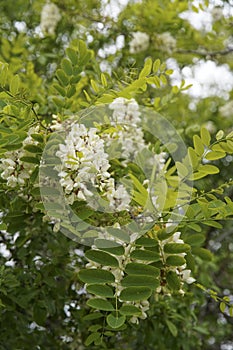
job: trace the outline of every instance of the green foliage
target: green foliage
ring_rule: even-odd
[[[130,1],[115,19],[103,12],[103,4],[100,0],[54,1],[61,15],[53,34],[40,32],[40,15],[45,2],[36,1],[11,1],[0,2],[0,155],[3,160],[12,160],[15,165],[2,163],[1,172],[13,170],[8,177],[0,176],[1,229],[0,309],[1,315],[0,350],[25,349],[127,349],[131,350],[182,349],[218,349],[228,341],[232,341],[232,285],[233,261],[232,235],[233,197],[231,180],[233,145],[232,118],[222,116],[221,108],[227,103],[221,96],[212,96],[194,101],[188,92],[191,87],[183,80],[174,86],[173,71],[166,64],[168,58],[174,58],[180,68],[192,68],[193,62],[199,60],[213,60],[219,65],[226,64],[233,70],[232,49],[227,44],[231,31],[232,17],[221,16],[212,23],[213,31],[197,30],[179,15],[190,7],[187,1]],[[154,165],[157,206],[153,204],[149,191],[154,182],[143,173],[143,167],[147,165],[148,154],[143,149],[135,163],[122,164],[121,151],[118,159],[112,159],[109,171],[117,180],[122,177],[125,184],[131,183],[131,211],[108,213],[97,212],[81,200],[74,203],[70,214],[72,225],[57,221],[61,216],[62,203],[58,202],[59,191],[48,183],[40,186],[39,170],[45,147],[54,147],[49,138],[54,132],[56,126],[67,125],[70,118],[77,116],[81,120],[91,108],[112,102],[119,97],[136,100],[142,106],[166,116],[187,145],[188,152],[174,160],[169,152],[179,153],[170,142],[165,144],[149,134],[149,130],[143,130],[145,143],[154,154],[168,153],[161,171]],[[90,224],[96,227],[84,234],[94,245],[91,250],[83,246],[83,240],[73,241],[58,231],[62,226],[78,237],[77,230]],[[142,51],[131,51],[133,34],[139,31],[149,35],[149,45]],[[89,124],[96,127],[99,135],[108,138],[118,131],[104,115],[106,125],[98,125],[99,116]],[[136,237],[139,225],[148,212],[152,214],[153,222],[140,226],[141,237]],[[164,33],[170,33],[174,45],[166,46],[161,38]],[[208,9],[208,1],[190,9],[197,13]],[[107,237],[99,237],[96,229],[104,225]],[[46,211],[41,196],[50,198]],[[124,45],[119,46],[120,36],[124,36]],[[55,174],[51,165],[47,175]],[[208,128],[209,122],[213,124],[215,131]],[[12,183],[14,176],[18,182]],[[132,218],[135,225],[130,225]],[[229,92],[230,101],[233,94]]]

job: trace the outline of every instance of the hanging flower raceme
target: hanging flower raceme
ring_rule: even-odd
[[[109,139],[106,145],[110,146],[114,139],[116,139],[118,144],[121,145],[121,157],[128,161],[134,158],[139,151],[146,147],[143,131],[140,125],[141,120],[140,116],[141,114],[138,103],[133,99],[128,100],[124,98],[120,97],[114,100],[109,106],[109,107],[113,112],[110,118],[111,125],[116,126],[118,125],[122,127],[108,136]]]
[[[130,53],[134,54],[139,53],[148,49],[150,40],[150,38],[148,34],[139,31],[137,32],[132,33],[133,38],[130,42],[129,44],[130,48]]]
[[[98,130],[94,128],[87,129],[84,124],[71,124],[71,130],[65,140],[64,144],[59,144],[59,149],[56,154],[61,161],[61,165],[59,169],[60,184],[64,188],[66,197],[69,204],[73,204],[74,200],[88,200],[88,198],[92,197],[95,190],[109,201],[110,208],[119,211],[127,209],[130,201],[130,197],[122,184],[118,187],[108,171],[110,167],[108,156],[104,148],[104,140],[97,134]]]
[[[41,13],[41,19],[40,26],[42,31],[44,35],[55,35],[55,32],[57,25],[61,18],[61,15],[59,9],[55,4],[49,2],[43,6]]]
[[[173,52],[176,47],[176,39],[168,32],[163,32],[165,33],[158,34],[156,37],[157,45],[159,50],[166,52],[170,54]]]
[[[222,116],[226,118],[231,118],[233,115],[233,101],[230,101],[228,102],[224,105],[219,108],[219,111]]]

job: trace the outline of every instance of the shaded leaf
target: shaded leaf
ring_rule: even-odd
[[[107,324],[111,327],[115,329],[115,328],[119,328],[120,327],[125,323],[126,317],[124,315],[117,317],[116,317],[112,314],[111,314],[107,316]]]
[[[87,289],[88,292],[96,295],[99,296],[107,298],[112,298],[114,297],[114,293],[112,288],[109,286],[101,284],[89,284],[86,289]]]
[[[99,298],[92,298],[87,301],[87,305],[91,307],[99,310],[108,311],[114,311],[114,307],[113,306],[109,301]]]
[[[91,283],[89,284],[96,283],[110,283],[115,282],[115,278],[113,274],[111,272],[104,270],[97,269],[93,269],[87,270],[88,269],[83,269],[82,271],[81,269],[78,275],[81,281],[85,283]]]
[[[101,264],[105,266],[111,266],[118,267],[119,265],[119,263],[117,259],[111,255],[106,252],[105,252],[98,250],[89,250],[85,252],[85,254],[86,258],[97,263]]]
[[[135,301],[144,300],[148,299],[151,295],[152,294],[152,290],[150,288],[146,287],[128,287],[123,290],[120,295],[120,299],[124,301]]]

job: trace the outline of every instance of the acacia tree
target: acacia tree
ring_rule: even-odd
[[[220,8],[206,1],[197,5],[187,1],[131,1],[117,14],[100,1],[56,1],[47,4],[36,1],[1,2],[0,90],[1,122],[0,130],[1,164],[1,275],[0,279],[1,305],[1,349],[116,349],[225,349],[232,336],[232,284],[233,252],[231,239],[233,206],[232,199],[232,155],[233,150],[231,86],[212,87],[207,80],[208,93],[201,89],[198,98],[192,95],[192,87],[181,77],[185,70],[193,71],[209,62],[217,69],[223,67],[229,75],[232,68],[231,20],[229,2],[223,2]],[[207,13],[210,17],[209,27],[195,29],[183,14],[188,10],[194,13]]]

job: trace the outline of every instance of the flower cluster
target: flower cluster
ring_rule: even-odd
[[[233,101],[231,101],[227,103],[219,108],[219,110],[220,114],[224,117],[229,118],[233,116]]]
[[[176,40],[169,32],[165,32],[161,34],[158,34],[156,37],[156,39],[159,50],[166,52],[170,54],[173,52],[176,46]]]
[[[143,132],[139,124],[141,120],[140,117],[141,114],[139,110],[139,106],[134,99],[128,100],[124,98],[120,97],[114,100],[108,107],[113,111],[112,115],[110,119],[113,126],[121,125],[121,129],[117,131],[110,135],[107,143],[108,147],[114,139],[117,139],[117,143],[121,145],[121,157],[129,161],[130,157],[134,158],[138,151],[139,151],[146,147],[146,145],[143,136]]]
[[[35,167],[35,164],[24,162],[19,158],[27,155],[23,147],[27,145],[36,145],[39,143],[31,137],[31,134],[38,132],[38,126],[36,127],[31,127],[28,132],[28,135],[23,142],[23,146],[20,150],[6,152],[5,155],[6,158],[1,158],[0,170],[2,170],[0,175],[3,179],[7,181],[7,185],[11,188],[14,188],[18,186],[23,187],[33,171]]]
[[[129,52],[133,54],[138,53],[147,50],[149,46],[150,40],[150,38],[148,34],[139,31],[137,32],[132,33],[133,38],[129,44],[130,48]]]
[[[214,7],[212,11],[211,12],[212,17],[214,21],[218,21],[222,19],[223,15],[223,13],[221,7]]]
[[[110,167],[108,156],[104,148],[104,140],[97,134],[98,130],[95,128],[91,128],[88,130],[84,124],[73,123],[71,126],[71,130],[65,140],[64,143],[59,145],[59,149],[56,154],[61,159],[61,165],[59,169],[60,184],[64,188],[68,204],[73,204],[74,201],[79,199],[84,200],[90,199],[97,190],[104,197],[108,199],[110,208],[119,211],[127,209],[130,201],[130,197],[125,189],[123,185],[116,186],[115,180],[110,175],[108,171]]]
[[[61,18],[61,15],[59,9],[55,4],[51,3],[48,3],[43,6],[41,14],[41,19],[40,26],[42,31],[44,35],[54,35],[57,25]]]

